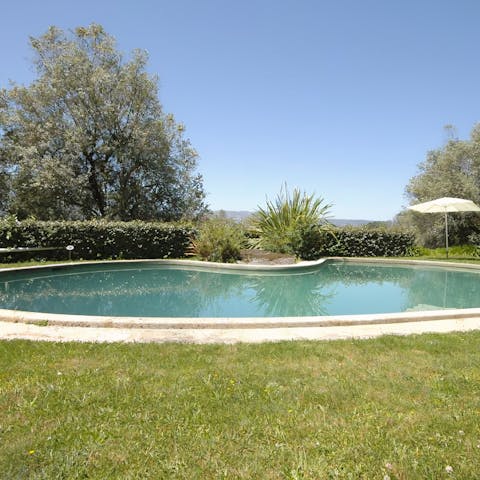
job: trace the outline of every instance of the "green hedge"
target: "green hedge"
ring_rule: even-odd
[[[48,222],[28,220],[20,222],[10,219],[0,220],[0,248],[37,247],[58,247],[58,250],[40,252],[0,253],[0,262],[17,261],[33,258],[63,260],[68,258],[67,245],[73,245],[72,259],[111,259],[174,258],[184,257],[190,245],[191,238],[198,232],[191,225],[137,221],[129,222],[86,221],[72,222]],[[295,254],[302,259],[311,260],[327,256],[362,257],[385,256],[402,256],[410,254],[415,244],[415,236],[411,233],[384,229],[373,230],[353,227],[334,229],[333,234],[323,230],[311,229],[301,232],[299,245]]]
[[[176,258],[183,257],[190,244],[190,239],[195,233],[195,229],[189,225],[134,221],[129,222],[82,221],[72,222],[59,222],[27,221],[17,222],[10,219],[0,221],[0,248],[37,247],[59,247],[58,250],[39,252],[5,253],[0,254],[0,261],[16,261],[32,258],[56,259],[60,260],[68,258],[67,245],[73,245],[72,259],[109,259]]]
[[[376,230],[361,228],[350,228],[333,229],[331,233],[324,230],[312,229],[302,232],[300,245],[296,254],[301,258],[307,260],[312,260],[327,256],[360,257],[391,256],[404,256],[410,253],[415,244],[415,237],[413,233],[407,232],[380,229]]]

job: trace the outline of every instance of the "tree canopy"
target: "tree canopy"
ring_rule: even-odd
[[[41,219],[87,219],[99,217],[114,219],[171,220],[196,217],[206,210],[202,178],[197,172],[197,154],[184,134],[184,126],[175,122],[174,116],[164,113],[158,98],[157,78],[146,73],[147,53],[135,50],[127,62],[117,50],[115,40],[99,25],[93,24],[67,33],[53,26],[44,35],[29,39],[35,55],[34,62],[38,77],[30,86],[15,85],[0,92],[0,211],[14,213],[20,218],[31,216]]]
[[[469,199],[480,205],[480,123],[474,127],[469,140],[460,140],[456,138],[451,138],[440,148],[429,152],[424,162],[419,165],[419,173],[411,179],[406,188],[406,192],[411,204],[419,203],[442,197],[453,197]],[[427,214],[417,214],[413,212],[408,212],[402,216],[407,216],[407,221],[417,227],[421,242],[428,246],[441,246],[443,239],[442,234],[444,227],[443,215]],[[475,213],[464,213],[449,216],[449,230],[451,243],[468,243],[470,234],[480,232],[480,216]]]

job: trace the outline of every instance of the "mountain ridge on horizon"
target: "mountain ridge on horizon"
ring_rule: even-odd
[[[345,219],[329,218],[328,221],[334,225],[339,227],[346,226],[360,226],[377,221],[378,220],[356,219]],[[236,211],[232,210],[216,210],[212,212],[215,214],[223,214],[228,218],[237,221],[242,221],[254,213],[252,211],[240,210]]]

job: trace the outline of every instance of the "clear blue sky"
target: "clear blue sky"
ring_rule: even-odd
[[[329,0],[137,0],[133,1],[105,0],[26,0],[15,2],[2,1],[0,37],[0,87],[8,87],[8,79],[27,84],[34,80],[28,37],[42,35],[51,24],[66,29],[97,22],[118,40],[118,48],[127,55],[134,48],[146,49],[150,54],[149,71],[160,76],[159,95],[164,108],[187,126],[186,134],[200,154],[199,164],[211,209],[252,210],[277,194],[283,182],[318,195],[333,203],[332,214],[336,218],[390,219],[407,204],[403,190],[429,150],[440,147],[445,142],[444,124],[454,124],[460,138],[467,138],[475,123],[480,120],[479,78],[480,0]]]

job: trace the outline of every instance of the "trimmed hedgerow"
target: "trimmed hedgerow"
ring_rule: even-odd
[[[31,258],[66,259],[69,253],[64,248],[68,245],[74,245],[72,256],[76,259],[109,259],[176,258],[183,257],[190,244],[190,238],[195,234],[195,230],[192,226],[179,224],[135,221],[129,222],[86,221],[56,222],[35,221],[29,220],[18,222],[7,219],[0,222],[0,247],[5,248],[32,247],[56,247],[57,250],[40,252],[4,253],[0,255],[1,261],[15,261]]]
[[[415,243],[414,233],[391,230],[375,230],[351,227],[347,228],[335,229],[329,232],[318,228],[305,229],[301,233],[301,239],[296,256],[306,260],[312,260],[327,256],[360,257],[391,256],[404,256],[409,254]]]

